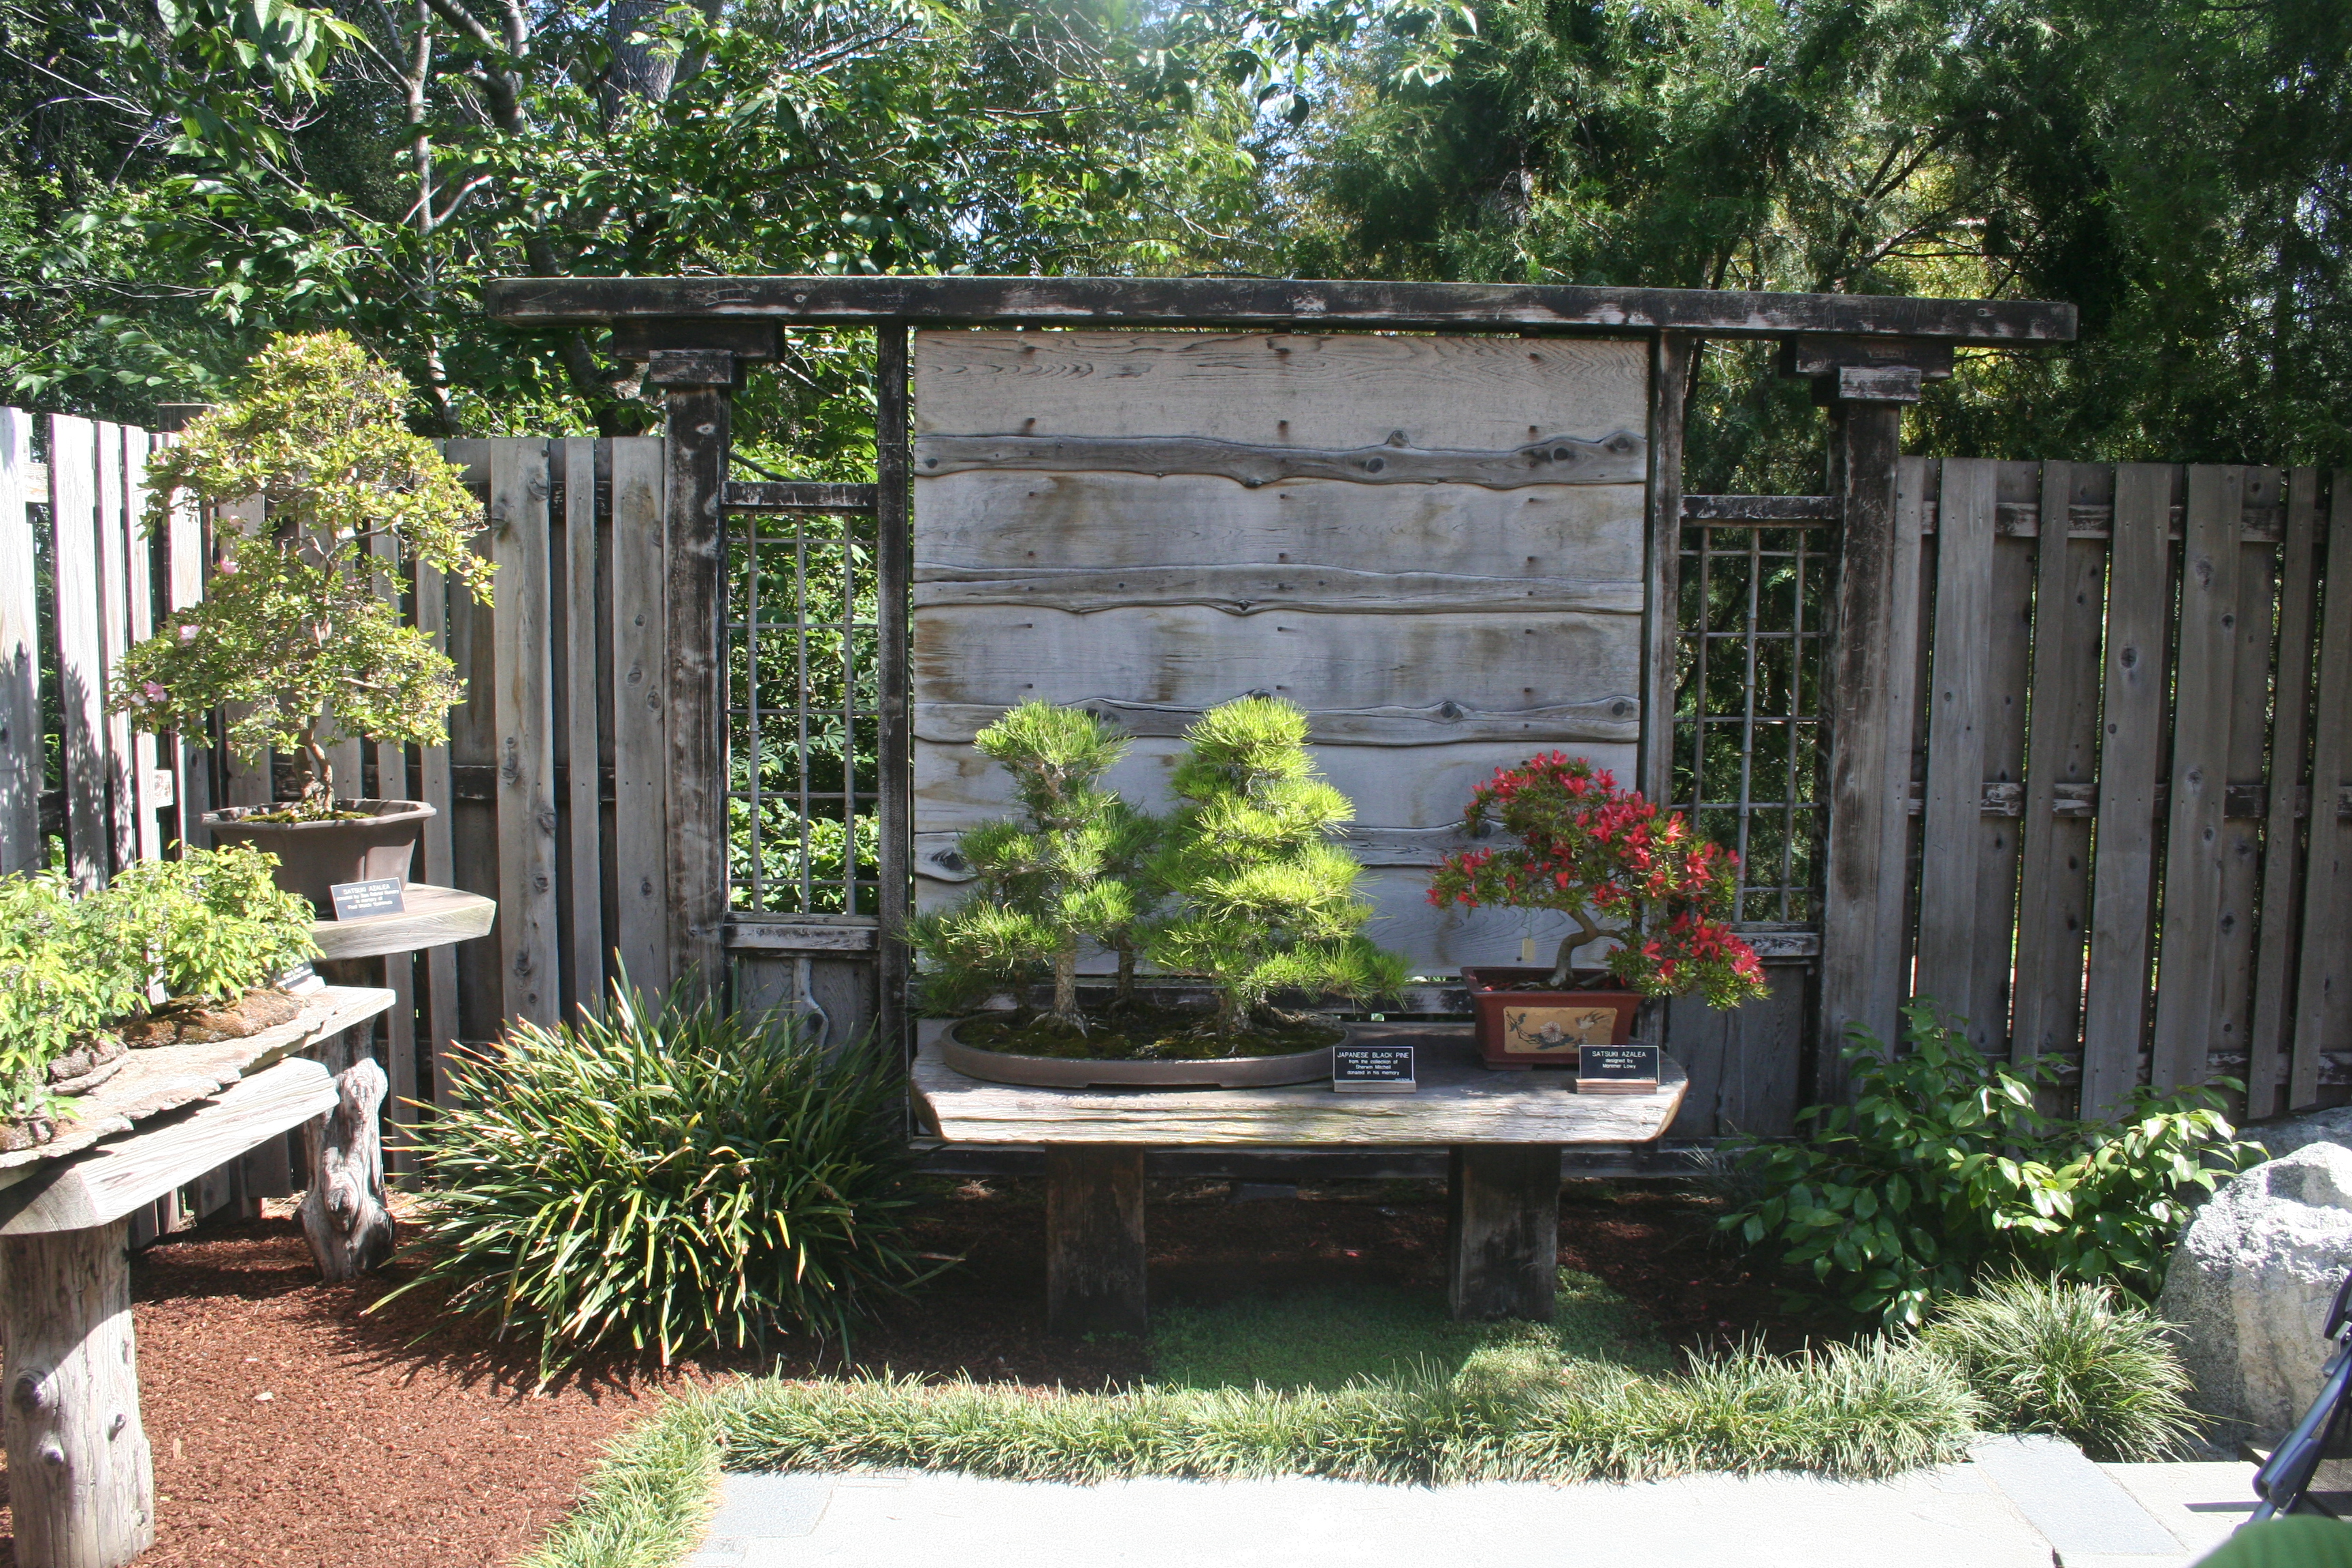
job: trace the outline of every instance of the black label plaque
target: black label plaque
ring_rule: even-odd
[[[1579,1047],[1578,1084],[1580,1090],[1635,1092],[1655,1088],[1661,1069],[1661,1048],[1658,1045],[1630,1042],[1619,1044],[1585,1044]]]
[[[404,879],[385,878],[331,886],[331,892],[338,921],[404,912]]]
[[[1367,1045],[1342,1043],[1333,1048],[1333,1089],[1338,1092],[1382,1093],[1408,1093],[1416,1092],[1414,1047],[1408,1045]]]

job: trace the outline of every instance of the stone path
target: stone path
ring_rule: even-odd
[[[1828,1568],[1885,1563],[1901,1568],[2183,1568],[2221,1541],[2253,1507],[2249,1464],[2094,1465],[2056,1439],[2005,1438],[1979,1442],[1969,1463],[1882,1483],[1840,1483],[1797,1476],[1700,1477],[1636,1486],[1490,1484],[1441,1489],[1396,1488],[1304,1479],[1222,1483],[1147,1479],[1090,1487],[1009,1482],[914,1472],[830,1476],[728,1475],[719,1516],[689,1568],[1048,1568],[1064,1563],[1144,1568],[1438,1568],[1485,1562],[1534,1562],[1550,1568]]]

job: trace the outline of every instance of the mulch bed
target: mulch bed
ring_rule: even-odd
[[[704,1364],[667,1373],[616,1364],[585,1368],[537,1393],[532,1359],[418,1291],[372,1315],[363,1310],[405,1277],[403,1267],[355,1286],[320,1283],[294,1222],[273,1205],[268,1218],[182,1232],[134,1258],[133,1283],[144,1422],[155,1460],[159,1541],[142,1568],[333,1564],[340,1568],[488,1568],[512,1561],[565,1510],[602,1447],[662,1393],[734,1368]],[[1140,1345],[1051,1340],[1043,1330],[1042,1190],[1033,1183],[940,1181],[916,1225],[920,1247],[964,1259],[857,1341],[856,1365],[1041,1386],[1102,1387],[1147,1373]],[[1152,1196],[1153,1289],[1163,1300],[1211,1300],[1243,1292],[1360,1282],[1442,1288],[1445,1205],[1435,1184],[1340,1182],[1242,1202],[1224,1183],[1156,1185]],[[1710,1240],[1715,1207],[1691,1193],[1575,1183],[1563,1201],[1561,1263],[1600,1276],[1646,1311],[1674,1342],[1697,1347],[1759,1332],[1788,1344],[1806,1327],[1778,1311],[1778,1295]],[[843,1372],[842,1361],[797,1343],[779,1347],[786,1374]]]

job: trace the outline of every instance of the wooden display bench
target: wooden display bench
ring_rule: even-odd
[[[1579,1096],[1566,1074],[1492,1072],[1480,1064],[1468,1025],[1386,1024],[1358,1026],[1360,1043],[1410,1043],[1417,1047],[1418,1091],[1392,1096],[1337,1095],[1325,1083],[1246,1090],[1150,1091],[1035,1089],[981,1082],[943,1065],[937,1042],[944,1023],[921,1023],[912,1085],[918,1111],[934,1135],[950,1143],[1043,1147],[1046,1160],[1048,1324],[1055,1333],[1142,1332],[1148,1324],[1143,1190],[1144,1154],[1156,1147],[1315,1148],[1444,1147],[1449,1151],[1448,1306],[1455,1318],[1550,1318],[1553,1310],[1562,1147],[1652,1142],[1677,1113],[1687,1085],[1683,1068],[1668,1059],[1654,1094]]]
[[[0,1360],[5,1371],[4,1426],[18,1568],[119,1568],[153,1542],[152,1468],[140,1414],[128,1269],[130,1214],[292,1128],[314,1122],[312,1199],[324,1193],[320,1170],[362,1165],[374,1130],[344,1126],[350,1078],[304,1052],[336,1052],[394,999],[390,990],[325,985],[307,994],[301,1016],[242,1040],[133,1050],[116,1077],[77,1101],[78,1123],[46,1145],[0,1157]]]

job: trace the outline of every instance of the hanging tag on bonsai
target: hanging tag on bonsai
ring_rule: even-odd
[[[1416,1091],[1414,1048],[1412,1045],[1385,1044],[1369,1045],[1344,1042],[1333,1047],[1333,1089],[1335,1092],[1376,1093],[1412,1093]]]
[[[343,921],[404,912],[404,879],[400,878],[385,878],[333,885],[330,889],[337,921]]]
[[[1619,1044],[1585,1044],[1580,1047],[1576,1089],[1579,1093],[1616,1094],[1649,1094],[1656,1091],[1660,1074],[1661,1048],[1658,1045],[1630,1042]]]

